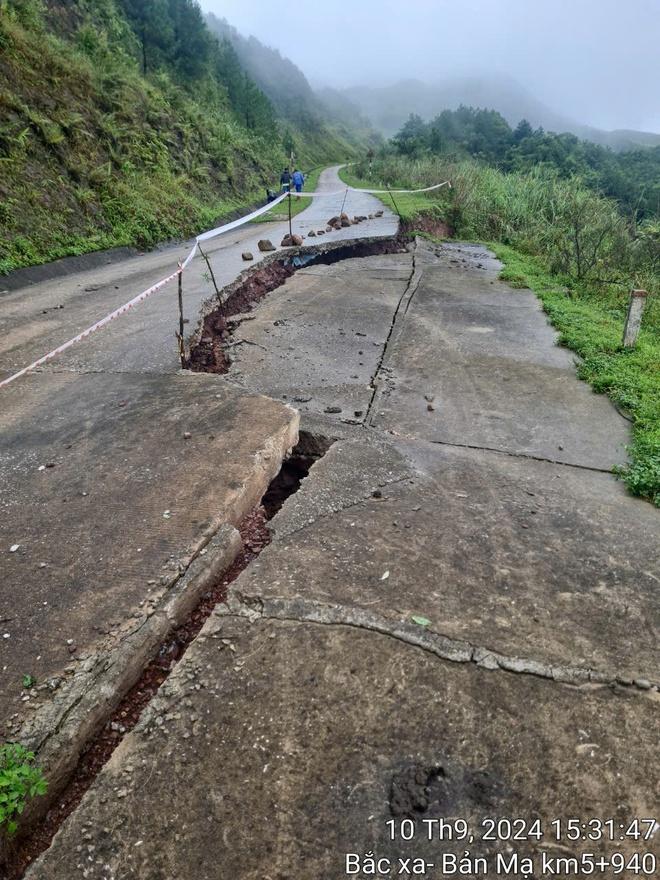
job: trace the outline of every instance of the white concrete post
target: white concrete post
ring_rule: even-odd
[[[624,328],[623,341],[623,346],[627,348],[632,348],[635,346],[641,325],[642,316],[648,294],[647,291],[633,289],[630,294],[629,305]]]

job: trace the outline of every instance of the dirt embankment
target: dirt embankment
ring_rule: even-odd
[[[436,218],[429,214],[419,214],[414,219],[401,222],[400,236],[407,237],[414,231],[427,233],[437,238],[444,239],[453,238],[455,234],[455,230],[446,222]]]

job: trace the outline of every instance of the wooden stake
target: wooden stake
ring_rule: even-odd
[[[207,265],[214,288],[219,301],[221,301],[221,296],[220,291],[217,285],[216,281],[210,261],[206,253],[205,254],[198,242],[198,248]]]
[[[183,274],[181,264],[179,262],[178,287],[179,328],[179,331],[177,335],[179,346],[179,352],[182,369],[186,367],[186,362],[184,340],[184,327],[183,304],[183,289],[182,280]]]
[[[399,218],[401,222],[402,220],[401,214],[395,201],[392,193],[390,190],[389,185],[386,185],[389,194],[397,214]]]

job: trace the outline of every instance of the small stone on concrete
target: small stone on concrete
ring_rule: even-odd
[[[301,246],[303,242],[302,236],[295,234],[292,235],[286,234],[282,240],[281,245],[283,247]]]

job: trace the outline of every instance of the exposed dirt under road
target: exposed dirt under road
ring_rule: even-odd
[[[260,266],[243,273],[239,279],[220,291],[220,304],[208,306],[201,326],[191,339],[187,367],[196,372],[226,373],[232,361],[227,348],[233,325],[230,317],[249,312],[266,295],[280,286],[300,268],[311,265],[329,265],[345,259],[400,252],[405,249],[406,236],[396,236],[391,239],[364,241],[328,248],[298,248],[284,256],[279,255],[266,261]]]

